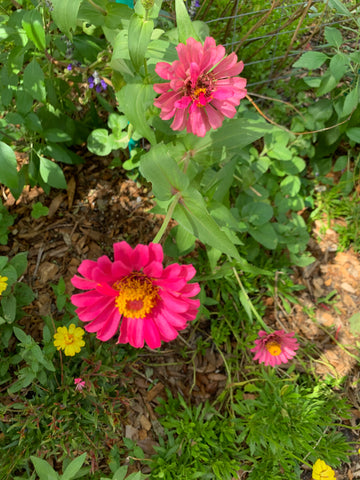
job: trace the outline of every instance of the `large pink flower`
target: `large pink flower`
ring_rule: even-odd
[[[288,362],[292,358],[296,355],[296,351],[299,347],[296,338],[294,337],[294,333],[285,333],[282,329],[269,334],[266,332],[261,330],[258,334],[260,338],[255,341],[255,346],[251,350],[252,352],[256,352],[254,359],[259,361],[259,363],[263,363],[267,366],[269,365],[273,366]]]
[[[239,105],[240,101],[247,94],[245,78],[237,77],[243,69],[244,65],[242,61],[238,62],[235,52],[225,57],[225,48],[220,45],[216,46],[215,40],[211,37],[206,37],[204,44],[191,38],[187,39],[186,45],[181,43],[176,47],[179,58],[172,63],[160,62],[156,65],[155,71],[162,78],[170,82],[154,84],[155,91],[161,94],[153,104],[161,109],[160,117],[165,120],[175,117],[170,127],[174,130],[182,130],[186,127],[187,131],[201,137],[205,136],[206,132],[212,128],[216,129],[221,126],[225,116],[230,118],[234,117],[236,111],[235,107]]]
[[[106,256],[102,256],[96,261],[84,260],[78,268],[79,273],[85,278],[76,275],[71,279],[73,286],[88,291],[71,296],[72,303],[78,307],[76,313],[82,322],[88,322],[84,329],[90,332],[97,332],[97,338],[106,342],[119,331],[118,343],[128,343],[137,348],[143,347],[145,341],[151,349],[160,347],[162,341],[170,341],[176,338],[179,330],[185,329],[188,321],[195,319],[200,303],[198,299],[190,299],[201,291],[198,283],[187,283],[197,273],[192,265],[172,264],[163,268],[163,251],[160,244],[138,245],[133,249],[125,242],[114,243],[114,263]]]

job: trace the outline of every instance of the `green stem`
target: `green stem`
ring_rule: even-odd
[[[161,227],[155,237],[153,241],[153,243],[160,243],[160,241],[162,237],[165,232],[168,225],[172,217],[172,214],[181,196],[180,192],[177,192],[177,193],[174,197],[167,212],[163,223]]]
[[[94,2],[93,0],[88,0],[89,3],[100,12],[105,15],[107,15],[107,11],[105,10]]]
[[[244,294],[245,298],[249,304],[250,307],[253,313],[259,322],[266,332],[270,332],[269,328],[265,323],[255,308],[250,299],[244,287],[236,270],[233,266],[233,271],[237,281],[243,294]]]

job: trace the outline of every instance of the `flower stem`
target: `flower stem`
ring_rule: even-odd
[[[236,270],[233,266],[233,271],[237,281],[244,296],[251,310],[260,324],[264,329],[266,332],[270,332],[269,328],[265,323],[255,308],[248,295],[244,287]]]
[[[107,11],[101,7],[91,0],[88,0],[90,4],[100,12],[105,15],[107,15]]]
[[[160,241],[162,237],[165,232],[168,225],[172,217],[172,214],[181,196],[180,192],[177,192],[172,201],[167,212],[164,220],[163,223],[155,237],[153,241],[153,243],[160,243]]]

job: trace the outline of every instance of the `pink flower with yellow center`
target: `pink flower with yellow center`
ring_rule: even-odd
[[[269,365],[273,366],[288,362],[292,358],[296,355],[296,351],[299,347],[298,343],[293,333],[285,333],[282,329],[269,334],[262,330],[258,332],[259,338],[255,342],[255,346],[250,350],[255,353],[254,360],[258,360],[260,364],[263,363],[267,366]]]
[[[77,306],[76,312],[81,321],[87,322],[85,330],[89,332],[96,332],[98,340],[107,341],[119,332],[117,343],[128,343],[136,348],[144,347],[144,342],[152,349],[160,347],[162,341],[168,342],[176,338],[179,331],[185,329],[188,322],[195,319],[200,305],[199,300],[190,298],[199,294],[200,288],[199,283],[188,283],[194,276],[196,272],[192,265],[172,264],[164,268],[163,263],[163,252],[161,244],[138,245],[133,249],[125,241],[113,244],[114,254],[114,263],[106,256],[101,257],[96,261],[84,260],[77,270],[85,278],[75,275],[71,280],[74,287],[88,291],[71,296],[72,303]]]
[[[154,101],[154,105],[161,109],[160,117],[165,120],[175,117],[170,127],[174,130],[182,130],[186,128],[188,133],[192,133],[203,138],[208,130],[220,128],[225,117],[233,118],[241,99],[247,95],[246,84],[246,79],[238,76],[244,68],[243,61],[238,62],[234,52],[226,56],[224,47],[216,44],[212,37],[206,37],[204,44],[191,38],[187,39],[187,44],[180,43],[176,48],[179,58],[170,64],[165,62],[160,62],[156,65],[155,72],[162,78],[169,82],[154,84],[154,90],[161,95]]]

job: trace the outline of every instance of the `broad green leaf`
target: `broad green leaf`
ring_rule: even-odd
[[[186,43],[187,39],[191,37],[199,41],[200,39],[197,34],[193,26],[185,5],[184,0],[175,0],[176,21],[179,38],[179,42]]]
[[[15,319],[16,315],[16,306],[17,304],[16,299],[14,295],[10,295],[2,298],[1,303],[2,308],[3,312],[3,316],[8,323],[12,323]]]
[[[39,157],[40,159],[40,165],[39,169],[41,177],[45,183],[52,187],[62,189],[66,189],[67,187],[66,181],[63,173],[60,167],[54,162],[50,160],[43,157]]]
[[[249,230],[250,235],[258,242],[264,246],[269,249],[276,249],[278,242],[278,238],[274,228],[270,222],[264,225],[259,227],[250,227]]]
[[[360,85],[356,84],[356,87],[347,94],[344,101],[342,113],[342,117],[346,117],[350,115],[356,108],[358,104],[359,100],[359,86]]]
[[[346,130],[346,134],[350,140],[351,140],[357,143],[358,144],[360,144],[360,127],[353,127]]]
[[[354,16],[351,13],[343,3],[339,0],[329,0],[328,4],[329,6],[329,7],[333,8],[339,13],[346,16],[350,17]]]
[[[72,480],[74,477],[78,472],[82,466],[85,460],[87,454],[83,453],[82,455],[78,457],[71,461],[71,462],[66,468],[61,478],[61,480]]]
[[[231,257],[238,259],[240,258],[237,249],[208,212],[203,198],[199,192],[194,188],[190,188],[183,192],[179,202],[175,207],[173,216],[176,221],[192,234],[198,238],[202,242],[215,248]]]
[[[31,337],[24,332],[24,331],[17,327],[13,327],[13,331],[18,340],[24,344],[30,344]]]
[[[103,12],[101,11],[88,1],[82,2],[78,11],[78,15],[77,16],[79,21],[85,22],[95,26],[101,26],[104,24],[105,20],[110,14],[106,15],[106,8],[107,4],[106,0],[101,0],[103,1],[96,0],[96,5],[98,5],[105,10]],[[119,21],[117,17],[117,26]]]
[[[36,376],[36,373],[29,368],[25,367],[25,368],[21,370],[18,380],[8,388],[8,392],[9,394],[13,394],[27,387],[32,383]],[[49,480],[58,479],[58,477],[57,477],[44,476],[39,478],[42,480],[44,477],[44,479]]]
[[[9,287],[10,286],[13,285],[17,280],[18,278],[16,270],[12,265],[8,264],[2,269],[1,274],[1,275],[7,277],[8,279],[7,283]]]
[[[37,49],[44,51],[46,47],[45,33],[42,16],[39,11],[34,9],[26,11],[22,19],[22,25],[28,37],[34,44]]]
[[[19,253],[14,257],[10,260],[9,265],[12,265],[15,269],[17,273],[18,277],[20,277],[25,273],[27,266],[27,252],[22,252],[20,253]]]
[[[154,26],[153,20],[146,20],[140,17],[135,13],[130,20],[128,32],[128,46],[129,50],[130,58],[137,72],[140,68],[140,67],[144,65],[145,54],[149,43]]]
[[[124,133],[123,130],[127,127],[128,123],[127,119],[124,115],[120,115],[115,113],[111,113],[109,116],[108,121],[108,126],[112,131],[115,137],[120,137]]]
[[[144,137],[152,144],[156,144],[156,138],[154,133],[149,124],[149,118],[146,116],[149,115],[148,109],[153,103],[156,94],[151,84],[146,85],[142,83],[132,83],[124,86],[116,95],[116,97],[119,103],[119,110],[125,114],[131,124],[133,125],[135,130]]]
[[[324,33],[326,41],[331,45],[338,48],[342,45],[343,41],[342,35],[340,31],[337,28],[333,27],[326,26],[325,29]]]
[[[332,75],[339,81],[347,71],[348,69],[348,59],[346,55],[341,53],[338,53],[331,58],[329,66],[329,69]]]
[[[19,181],[17,169],[17,163],[14,151],[6,144],[0,141],[0,182],[11,189],[15,189],[19,186]]]
[[[48,142],[68,142],[72,140],[71,136],[65,131],[59,128],[49,128],[45,130],[44,130],[43,134],[45,138]]]
[[[338,84],[339,82],[337,78],[332,75],[330,71],[327,71],[322,78],[321,81],[320,85],[316,93],[317,96],[320,97],[328,93],[334,89]]]
[[[152,183],[154,193],[159,200],[169,200],[179,191],[181,192],[187,188],[189,184],[189,179],[180,169],[178,165],[172,156],[170,148],[162,144],[158,144],[147,153],[141,157],[140,170],[141,174],[149,181]]]
[[[2,273],[2,269],[4,268],[8,261],[8,257],[6,256],[0,256],[0,274]]]
[[[77,17],[81,1],[82,0],[52,0],[53,8],[52,14],[54,21],[60,30],[71,40],[72,38],[72,30],[75,30],[77,23]]]
[[[87,142],[87,146],[90,152],[97,154],[95,155],[104,156],[109,155],[112,150],[112,142],[110,138],[109,139],[109,134],[108,130],[104,129],[97,129],[92,131],[88,137]]]
[[[288,195],[292,197],[296,195],[297,195],[300,190],[301,186],[301,181],[299,177],[295,175],[289,175],[282,180],[280,184],[280,188],[282,192],[284,195]]]
[[[323,64],[329,57],[325,54],[321,52],[312,51],[308,51],[303,54],[293,65],[294,68],[304,68],[309,70],[313,70],[321,67]]]
[[[36,472],[39,476],[41,480],[59,480],[59,476],[58,475],[50,465],[47,461],[43,460],[43,459],[32,456],[30,456],[30,458],[35,468]]]
[[[259,226],[263,225],[269,221],[270,221],[273,216],[273,208],[268,204],[264,202],[256,202],[252,202],[247,204],[242,208],[241,213],[242,217],[247,217],[249,223],[255,226]]]
[[[44,80],[44,74],[40,66],[34,58],[26,67],[24,71],[23,80],[23,84],[24,90],[30,94],[34,99],[40,102],[45,102],[46,98],[46,90]]]

